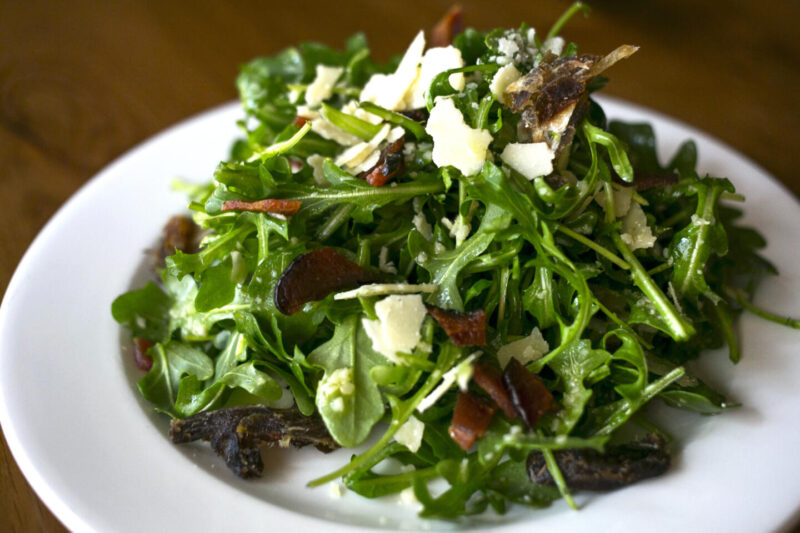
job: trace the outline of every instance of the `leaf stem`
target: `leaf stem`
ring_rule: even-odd
[[[650,276],[617,232],[613,230],[612,238],[619,251],[630,266],[634,283],[652,302],[662,313],[670,329],[670,334],[675,340],[680,341],[688,340],[695,332],[695,328],[681,316],[671,302]]]
[[[800,329],[800,320],[791,317],[778,315],[756,306],[745,297],[742,291],[727,290],[728,294],[734,298],[744,309],[766,320],[796,329]]]
[[[604,247],[563,225],[557,225],[556,230],[562,233],[592,249],[607,259],[614,264],[625,270],[630,270],[631,266],[625,261]]]

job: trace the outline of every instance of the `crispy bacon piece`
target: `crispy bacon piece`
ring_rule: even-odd
[[[541,416],[549,410],[553,401],[553,397],[540,378],[529,371],[516,358],[511,358],[503,374],[503,381],[509,393],[515,409],[526,425],[533,428]]]
[[[299,115],[297,116],[296,116],[293,122],[293,124],[299,128],[302,128],[309,119],[305,117]]]
[[[664,171],[660,172],[635,172],[632,186],[638,191],[643,191],[655,188],[662,188],[677,184],[679,180],[679,177],[677,173],[670,171]]]
[[[652,434],[640,440],[616,446],[607,446],[604,454],[593,450],[562,450],[554,451],[555,460],[567,484],[571,489],[599,491],[612,490],[652,477],[658,476],[666,472],[669,468],[671,461],[665,438]],[[533,452],[528,456],[527,465],[528,474],[533,483],[552,486],[555,484],[548,470],[542,452]]]
[[[444,47],[452,44],[453,38],[463,30],[462,7],[457,4],[451,7],[448,11],[437,23],[431,30],[430,35],[430,47]]]
[[[456,403],[451,424],[449,428],[449,433],[452,439],[465,451],[469,449],[475,441],[484,434],[489,425],[497,407],[473,393],[460,391]]]
[[[281,199],[265,199],[251,202],[236,200],[229,200],[223,203],[222,207],[222,211],[230,211],[234,210],[249,211],[278,214],[286,216],[294,215],[300,208],[302,202],[297,200]]]
[[[181,215],[172,216],[163,228],[162,251],[162,258],[174,254],[176,250],[186,253],[192,253],[196,251],[197,244],[196,240],[199,232],[199,227],[195,224],[191,218]]]
[[[325,247],[299,256],[288,266],[279,279],[275,289],[274,300],[277,309],[283,314],[291,315],[301,310],[305,303],[322,299],[334,292],[356,288],[362,284],[378,281],[378,276],[349,260],[331,248]]]
[[[451,310],[447,310],[432,306],[427,306],[428,312],[445,331],[455,345],[460,346],[483,346],[486,342],[486,316],[485,311],[481,309],[468,313]]]
[[[151,342],[143,338],[135,337],[133,339],[133,351],[134,361],[138,369],[147,372],[152,368],[153,362],[152,358],[146,353],[149,348],[153,346]]]
[[[184,419],[173,419],[170,424],[169,436],[174,444],[186,443],[202,439],[210,442],[215,452],[222,457],[233,473],[242,478],[259,477],[263,471],[263,464],[259,448],[263,446],[280,447],[313,445],[318,449],[326,453],[339,447],[330,435],[318,414],[307,418],[295,408],[283,410],[269,408],[258,405],[231,407],[200,413]]]
[[[404,136],[388,145],[382,150],[377,164],[369,170],[360,174],[359,177],[366,180],[371,186],[381,186],[383,185],[402,171],[404,167],[404,159],[402,149],[404,142]]]
[[[515,410],[513,402],[509,393],[506,389],[503,382],[502,373],[497,368],[485,363],[477,363],[474,367],[472,379],[475,383],[491,396],[491,397],[509,418],[513,419],[517,418],[517,414]]]

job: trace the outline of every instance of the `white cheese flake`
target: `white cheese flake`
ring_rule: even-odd
[[[308,87],[307,86],[305,99],[307,104],[312,107],[318,106],[325,100],[331,96],[335,83],[344,71],[343,67],[334,67],[318,64],[316,67],[316,77]]]
[[[419,65],[422,59],[425,45],[424,32],[420,31],[410,45],[395,72],[391,74],[374,74],[365,85],[360,96],[360,100],[372,102],[382,107],[395,111],[406,109],[405,96],[416,80],[419,74]]]
[[[538,327],[535,327],[528,336],[505,345],[500,348],[497,353],[497,357],[501,368],[505,368],[512,357],[524,365],[538,359],[549,352],[549,345],[543,337],[541,332]]]
[[[504,94],[507,87],[512,83],[520,78],[521,74],[513,64],[509,64],[500,68],[494,75],[490,84],[490,91],[497,101],[504,102]]]
[[[629,187],[624,187],[622,188],[613,190],[614,204],[614,211],[616,219],[624,216],[630,211],[633,194],[633,188]],[[595,200],[605,211],[606,207],[606,198],[605,191],[602,187],[595,196]]]
[[[325,158],[317,154],[311,154],[306,160],[307,164],[313,169],[313,177],[317,186],[324,187],[328,187],[330,184],[324,176],[323,165]]]
[[[342,167],[356,174],[373,167],[378,162],[380,155],[378,148],[381,143],[386,139],[391,129],[387,123],[379,131],[370,141],[365,142],[361,142],[347,149],[336,158],[335,163],[337,166]]]
[[[640,205],[636,202],[632,203],[628,212],[623,220],[621,238],[628,246],[631,251],[649,248],[655,244],[656,239],[647,223],[646,217]]]
[[[343,146],[351,146],[356,145],[362,142],[360,138],[345,131],[337,127],[323,118],[319,118],[311,120],[311,130],[326,139],[334,141]]]
[[[388,256],[389,250],[387,246],[382,246],[379,255],[379,270],[386,273],[391,274],[397,274],[397,269],[392,261],[388,261]]]
[[[347,102],[340,110],[344,113],[376,125],[382,122],[382,119],[378,116],[368,112],[361,108],[358,101],[354,99]]]
[[[430,241],[433,236],[433,232],[431,224],[427,220],[425,216],[421,211],[413,216],[412,222],[417,230],[426,240]]]
[[[409,91],[406,99],[408,108],[412,109],[425,107],[428,90],[433,79],[439,74],[447,70],[463,67],[464,63],[459,49],[452,46],[431,48],[427,50],[422,58],[419,76]],[[465,79],[462,73],[450,74],[448,81],[459,92],[463,90],[465,85]]]
[[[481,351],[477,351],[468,356],[444,374],[440,383],[430,394],[421,400],[417,407],[417,411],[422,413],[436,403],[441,396],[454,384],[459,380],[459,376],[464,376],[468,371],[471,378],[472,372],[472,364],[475,359],[483,353]]]
[[[488,147],[492,140],[491,134],[486,130],[473,129],[465,123],[464,118],[451,99],[447,98],[438,99],[430,113],[426,128],[427,133],[433,138],[433,149],[432,154],[433,162],[440,167],[452,165],[466,176],[477,174],[481,169],[488,155]]]
[[[419,449],[421,444],[425,426],[423,422],[422,422],[412,415],[408,419],[396,432],[394,436],[395,441],[407,447],[412,453],[416,453]]]
[[[543,44],[543,50],[548,51],[556,55],[560,55],[562,53],[565,43],[564,38],[557,36],[547,39]]]
[[[438,288],[438,284],[415,284],[395,283],[393,284],[374,284],[362,285],[356,289],[335,294],[333,300],[339,300],[352,299],[360,297],[369,297],[392,294],[407,294],[430,293],[435,292]]]
[[[389,360],[397,364],[403,364],[403,359],[397,356],[399,352],[408,353],[412,352],[421,339],[420,328],[428,311],[419,294],[393,294],[383,299],[375,304],[375,312],[378,320],[362,319],[362,324],[366,333],[372,341],[372,346],[375,351],[383,355]]]
[[[548,175],[553,172],[553,161],[555,154],[545,142],[539,142],[537,143],[510,143],[506,145],[500,157],[505,163],[528,179],[532,180],[538,177]]]

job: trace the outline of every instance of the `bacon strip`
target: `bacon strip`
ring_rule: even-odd
[[[379,160],[375,166],[359,175],[360,179],[365,179],[371,186],[381,186],[397,175],[403,170],[405,165],[402,150],[404,142],[403,136],[392,143],[386,146],[381,152]]]
[[[552,406],[553,398],[551,394],[539,377],[527,370],[524,365],[515,358],[511,358],[505,369],[503,376],[503,381],[510,395],[515,409],[526,425],[533,428],[538,421]]]
[[[305,117],[299,115],[293,120],[293,124],[299,128],[302,128],[309,119]]]
[[[378,281],[376,275],[344,257],[333,249],[326,247],[299,256],[288,266],[279,279],[275,289],[274,300],[277,309],[283,314],[291,315],[300,311],[307,302],[320,300],[334,292],[356,288],[362,284]]]
[[[485,363],[479,363],[474,366],[472,380],[486,392],[487,392],[509,418],[513,419],[517,418],[517,414],[515,410],[513,402],[503,383],[502,373],[497,368]]]
[[[145,372],[149,371],[152,368],[153,362],[152,358],[146,353],[149,348],[153,346],[153,344],[144,338],[134,337],[133,339],[133,350],[134,362],[137,368]]]
[[[265,199],[251,202],[236,200],[230,200],[223,203],[222,207],[222,211],[230,211],[235,210],[259,212],[277,214],[288,216],[294,215],[300,208],[302,202],[297,200],[281,199]]]
[[[446,14],[441,18],[431,30],[431,38],[430,47],[444,47],[451,44],[454,37],[463,30],[462,7],[457,4],[450,8]]]
[[[458,311],[442,309],[434,306],[427,306],[428,312],[445,331],[455,345],[460,346],[481,346],[486,344],[486,315],[484,310],[480,309],[470,313],[463,313]]]
[[[484,434],[489,425],[497,407],[473,393],[460,391],[456,403],[451,424],[449,428],[449,433],[451,437],[464,451],[468,450],[476,440]]]

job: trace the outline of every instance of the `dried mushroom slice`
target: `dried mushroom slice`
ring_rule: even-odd
[[[617,446],[608,446],[604,454],[593,450],[563,450],[553,452],[556,462],[567,484],[571,489],[580,490],[605,491],[619,488],[641,480],[661,475],[670,468],[670,456],[665,438],[652,434],[640,440]],[[542,452],[532,452],[528,458],[527,465],[529,475],[533,483],[553,486],[554,482],[546,466]]]

